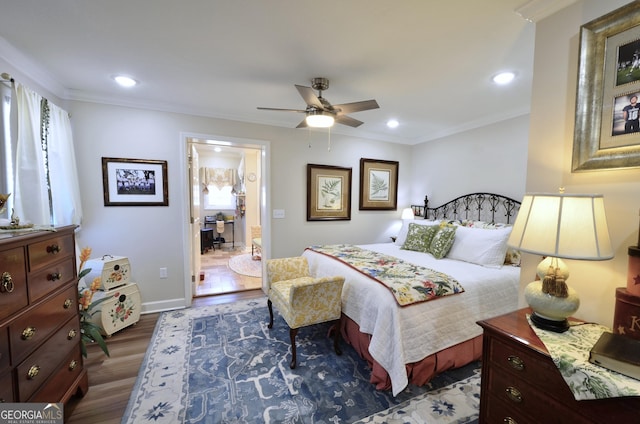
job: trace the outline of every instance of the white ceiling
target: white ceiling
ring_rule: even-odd
[[[0,56],[61,98],[141,107],[293,128],[304,118],[302,114],[256,110],[257,106],[302,109],[306,106],[293,84],[309,85],[312,77],[327,77],[331,86],[322,95],[333,104],[376,99],[381,108],[350,115],[365,123],[356,129],[337,124],[331,132],[409,144],[418,143],[528,113],[533,62],[534,25],[515,12],[531,9],[531,3],[555,3],[551,0],[488,0],[437,1],[433,0],[268,0],[108,0],[0,0]],[[517,79],[508,87],[493,85],[490,77],[502,70],[516,71]],[[133,89],[117,87],[110,77],[121,72],[130,75],[141,83]],[[393,130],[386,128],[388,118],[400,120],[400,126]]]

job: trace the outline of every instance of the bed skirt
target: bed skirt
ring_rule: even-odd
[[[418,362],[406,364],[407,375],[410,384],[421,386],[426,384],[437,375],[447,370],[458,368],[480,359],[482,355],[482,335],[479,336],[438,352],[425,358]],[[362,358],[367,361],[371,370],[370,382],[379,390],[392,390],[390,377],[384,368],[376,362],[370,354],[368,348],[371,335],[361,332],[357,323],[343,313],[340,321],[342,338],[351,345]]]

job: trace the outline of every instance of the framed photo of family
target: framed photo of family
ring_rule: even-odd
[[[351,220],[351,194],[352,168],[347,168],[327,165],[307,164],[307,221],[346,220]]]
[[[580,30],[580,44],[575,126],[572,165],[572,172],[608,169],[640,167],[640,2],[633,2],[583,25]]]
[[[102,163],[104,206],[168,206],[167,161],[159,160],[127,159],[102,157]]]
[[[360,189],[359,210],[397,210],[397,203],[398,169],[399,163],[396,161],[392,161],[360,158]]]

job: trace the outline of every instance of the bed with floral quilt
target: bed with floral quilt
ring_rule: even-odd
[[[437,208],[429,208],[427,203],[413,206],[417,219],[405,220],[395,242],[364,245],[341,244],[337,245],[310,246],[303,252],[314,276],[343,275],[345,279],[342,295],[342,315],[341,326],[344,339],[355,348],[371,367],[370,381],[380,390],[391,390],[395,396],[409,384],[424,385],[436,375],[448,369],[457,368],[479,359],[482,351],[482,330],[475,322],[518,309],[519,255],[508,248],[507,241],[520,203],[505,196],[488,193],[475,193],[460,197]],[[441,211],[445,205],[446,214]]]

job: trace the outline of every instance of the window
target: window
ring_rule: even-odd
[[[204,205],[205,209],[235,209],[235,197],[232,192],[232,186],[228,185],[223,186],[220,190],[216,185],[208,185],[207,187],[208,193],[205,193],[204,197],[205,197]]]

